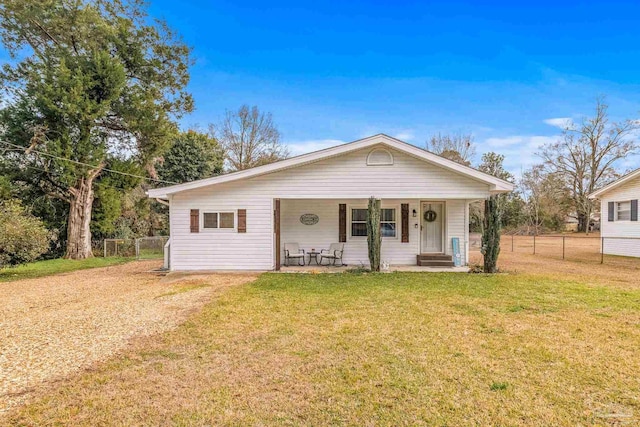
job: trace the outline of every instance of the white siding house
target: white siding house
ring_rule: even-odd
[[[604,239],[603,244],[604,254],[640,257],[640,221],[638,221],[638,201],[640,197],[640,168],[597,191],[591,194],[589,198],[601,200],[601,235]]]
[[[343,263],[353,265],[368,264],[366,236],[362,236],[362,227],[357,220],[371,195],[381,199],[385,222],[381,259],[393,265],[416,265],[418,255],[428,254],[454,255],[453,240],[459,241],[461,264],[466,265],[468,258],[468,243],[469,203],[493,194],[512,191],[512,184],[438,156],[388,136],[381,134],[350,143],[247,170],[169,187],[149,190],[149,197],[169,202],[170,217],[169,266],[171,270],[278,270],[284,259],[284,244],[297,242],[305,251],[327,249],[333,243],[344,243]],[[435,212],[434,218],[424,219],[427,211]],[[315,220],[303,223],[303,214]]]

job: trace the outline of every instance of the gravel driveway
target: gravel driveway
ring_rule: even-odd
[[[245,283],[254,279],[256,275],[215,275],[187,276],[178,282],[152,274],[150,270],[159,267],[159,261],[145,261],[33,279],[4,283],[0,283],[0,413],[29,399],[33,392],[51,382],[109,357],[125,347],[131,338],[158,333],[175,327],[191,312],[206,303],[214,293],[222,287]]]

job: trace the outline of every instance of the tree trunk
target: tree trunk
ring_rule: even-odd
[[[76,187],[70,189],[71,195],[67,234],[67,242],[65,258],[79,260],[93,257],[91,245],[91,237],[90,226],[92,210],[92,205],[94,198],[94,191],[92,187],[93,180],[98,173],[92,173],[88,176],[81,179]]]
[[[582,212],[578,212],[577,215],[578,224],[578,228],[577,231],[580,232],[585,232],[587,231],[588,221],[588,217],[586,213]]]

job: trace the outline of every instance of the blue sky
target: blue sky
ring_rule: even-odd
[[[596,96],[607,95],[612,119],[640,118],[640,1],[471,2],[373,1],[324,2],[167,0],[150,0],[151,14],[167,20],[195,50],[190,89],[196,100],[196,111],[181,121],[184,128],[219,121],[225,111],[248,103],[271,113],[293,155],[384,131],[421,147],[432,133],[467,132],[475,135],[479,153],[492,150],[505,154],[508,167],[515,172],[537,161],[534,155],[537,145],[556,139],[558,118],[577,118],[591,113]],[[640,167],[639,158],[627,160],[622,168]]]

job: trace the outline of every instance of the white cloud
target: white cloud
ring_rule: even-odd
[[[562,129],[566,128],[569,123],[571,122],[571,118],[567,117],[562,117],[558,118],[553,118],[545,119],[544,122],[545,123],[551,126],[557,127],[561,129]]]
[[[411,141],[415,139],[415,134],[410,130],[403,130],[405,131],[400,131],[392,135],[394,138],[407,142]]]
[[[308,140],[298,141],[287,143],[289,149],[292,156],[295,156],[312,152],[343,144],[345,143],[345,141],[334,139],[322,139],[318,140]]]
[[[505,156],[504,165],[507,170],[516,176],[520,176],[521,170],[528,168],[535,164],[540,163],[541,159],[536,155],[540,147],[546,144],[556,142],[557,136],[527,135],[511,135],[513,136],[487,138],[483,141],[479,141],[478,152],[494,151]]]
[[[504,147],[512,146],[517,144],[521,144],[523,141],[523,136],[509,136],[511,137],[497,138],[486,138],[485,143],[491,147],[499,148]]]

